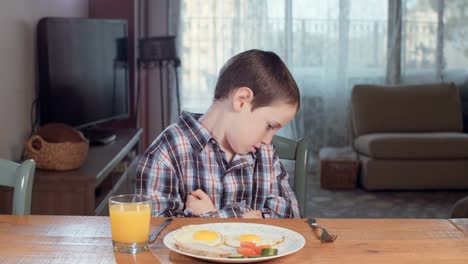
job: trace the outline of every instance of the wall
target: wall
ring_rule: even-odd
[[[0,2],[0,158],[5,159],[20,160],[23,147],[23,143],[29,136],[31,125],[30,117],[31,105],[35,97],[36,81],[35,34],[36,24],[40,18],[48,16],[75,17],[88,17],[88,0],[8,0]]]
[[[161,93],[160,76],[158,70],[145,71],[146,75],[145,83],[142,93],[144,96],[141,101],[142,119],[142,125],[145,130],[141,143],[147,146],[157,137],[166,126],[177,121],[179,116],[177,111],[176,96],[173,70],[168,71],[167,68],[163,72],[163,107],[161,104]],[[146,20],[144,24],[145,37],[176,35],[177,31],[179,13],[181,2],[180,0],[173,0],[169,1],[163,0],[148,0],[146,4],[145,16]],[[162,107],[164,108],[165,120],[164,125],[161,116]],[[181,76],[179,67],[179,81]]]
[[[145,107],[143,111],[145,114],[145,118],[143,125],[147,133],[143,134],[143,142],[148,145],[164,130],[161,117],[161,109],[163,106],[158,102],[161,102],[160,77],[157,70],[155,70],[146,72],[146,91],[144,92],[146,96],[143,98],[142,102]],[[169,2],[162,0],[148,1],[147,12],[147,37],[168,35],[168,12],[169,6],[166,4]],[[168,94],[166,89],[165,94]]]

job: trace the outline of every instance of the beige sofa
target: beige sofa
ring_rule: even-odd
[[[372,190],[459,189],[468,189],[468,134],[463,133],[462,106],[458,88],[452,84],[432,84],[428,85],[394,86],[358,85],[353,88],[351,99],[351,106],[354,137],[353,146],[358,153],[362,162],[360,182],[365,189]]]

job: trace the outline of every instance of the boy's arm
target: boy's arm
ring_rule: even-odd
[[[192,216],[203,217],[208,217],[237,218],[241,217],[248,218],[261,218],[262,216],[261,211],[253,211],[246,205],[245,201],[238,203],[233,203],[229,204],[225,207],[223,209],[217,210],[210,198],[207,194],[200,189],[197,189],[187,196],[185,207],[185,211],[189,210],[192,214]]]
[[[300,218],[300,212],[298,207],[298,203],[294,193],[289,184],[289,176],[286,170],[283,165],[280,161],[278,156],[275,151],[273,158],[273,168],[272,172],[275,176],[272,182],[272,190],[267,199],[263,210],[262,211],[264,217],[273,218]]]
[[[137,168],[136,183],[136,193],[151,196],[153,200],[152,216],[160,217],[183,216],[184,202],[181,198],[179,191],[179,179],[173,168],[169,166],[164,162],[156,158],[152,155],[145,154],[140,160]]]
[[[249,212],[252,212],[250,208],[246,205],[245,201],[244,201],[240,203],[232,203],[223,208],[218,211],[218,216],[224,218],[243,218],[245,214],[246,219],[247,218],[256,218],[255,215],[246,214]],[[261,212],[260,215],[261,217]]]

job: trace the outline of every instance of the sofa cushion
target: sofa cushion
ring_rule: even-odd
[[[468,159],[440,160],[381,160],[371,159],[361,156],[360,158],[362,166],[361,167],[362,174],[359,180],[362,186],[367,190],[444,190],[453,189],[464,190],[468,189]]]
[[[357,152],[376,159],[436,159],[440,160],[445,159],[457,159],[468,158],[468,134],[456,132],[435,132],[433,133],[380,133],[368,134],[357,137],[354,141],[354,146]]]
[[[353,88],[351,99],[352,115],[355,136],[370,133],[403,132],[461,132],[463,128],[462,111],[461,101],[458,88],[453,84],[426,84],[424,85],[394,86],[364,85],[358,85]]]

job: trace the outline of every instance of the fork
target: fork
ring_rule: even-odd
[[[330,234],[326,229],[326,228],[321,226],[317,224],[316,219],[312,218],[309,218],[307,221],[310,226],[314,228],[318,228],[322,230],[322,232],[320,236],[320,241],[323,242],[333,242],[337,239],[337,235],[335,234]]]

